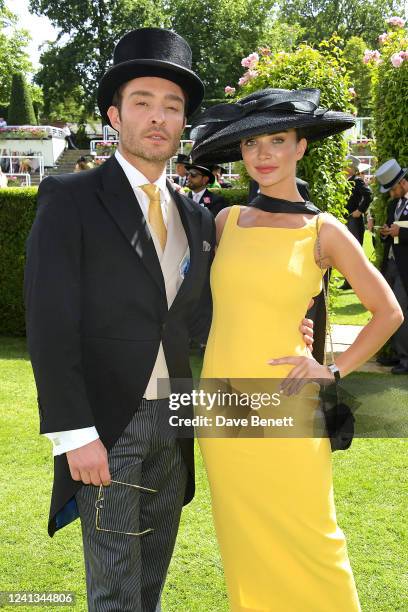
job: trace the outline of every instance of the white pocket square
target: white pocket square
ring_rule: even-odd
[[[206,242],[208,241],[203,241],[203,252],[206,252],[211,251],[211,247],[210,243]]]

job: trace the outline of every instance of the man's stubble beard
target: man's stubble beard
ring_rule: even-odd
[[[120,143],[124,150],[134,156],[149,162],[166,162],[177,153],[179,146],[181,137],[183,130],[180,131],[180,134],[167,141],[167,146],[165,151],[151,151],[148,145],[143,145],[140,140],[140,136],[133,134],[129,128],[122,127],[119,137]],[[169,137],[168,132],[165,136]]]

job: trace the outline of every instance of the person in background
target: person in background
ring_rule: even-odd
[[[374,174],[380,186],[380,193],[389,193],[391,200],[388,205],[386,223],[380,231],[381,239],[384,243],[385,248],[381,271],[392,289],[401,307],[404,317],[404,322],[394,334],[391,340],[392,356],[381,356],[376,360],[384,366],[392,366],[391,373],[396,375],[401,374],[408,374],[408,182],[407,178],[408,168],[402,168],[394,158],[383,163]]]
[[[0,188],[6,188],[8,185],[8,180],[6,175],[5,175],[0,166]]]
[[[5,119],[2,117],[0,117],[0,128],[7,127],[7,123]]]
[[[225,199],[221,196],[209,191],[208,187],[213,187],[215,182],[215,177],[210,168],[199,165],[190,164],[186,164],[186,168],[188,175],[187,185],[191,190],[188,195],[192,199],[199,204],[208,208],[215,218],[218,212],[227,206]]]
[[[211,168],[216,180],[213,186],[215,187],[222,188],[232,188],[232,184],[224,179],[223,176],[224,173],[227,173],[227,170],[223,167],[219,165],[215,165],[211,166]]]
[[[67,148],[70,149],[77,149],[77,148],[73,141],[72,133],[67,123],[66,123],[64,127],[62,129],[67,144]]]
[[[94,166],[92,162],[86,159],[86,157],[82,156],[78,158],[78,159],[75,166],[74,172],[79,172],[89,170],[93,168]]]
[[[363,244],[365,227],[364,226],[364,214],[366,213],[373,198],[370,187],[365,182],[361,174],[371,167],[367,164],[361,163],[358,157],[352,155],[348,155],[347,177],[352,186],[352,192],[346,206],[348,212],[347,223],[347,227],[362,246]],[[351,288],[349,283],[345,280],[339,289],[346,290]]]
[[[186,169],[185,164],[190,162],[189,156],[184,154],[178,153],[176,160],[176,170],[177,176],[173,177],[173,182],[181,187],[185,187],[187,184],[187,173]]]

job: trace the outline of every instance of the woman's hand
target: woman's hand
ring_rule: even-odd
[[[329,384],[333,383],[335,379],[333,374],[327,367],[320,364],[311,356],[289,356],[270,360],[269,359],[268,364],[274,366],[286,364],[295,366],[281,384],[280,391],[286,395],[290,395],[299,393],[300,389],[311,380],[314,380],[320,384]]]

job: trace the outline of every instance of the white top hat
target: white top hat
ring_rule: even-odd
[[[380,191],[382,193],[386,193],[396,185],[407,173],[408,169],[406,168],[402,169],[398,162],[394,159],[390,159],[380,166],[377,170],[375,174],[377,181],[381,184]]]

